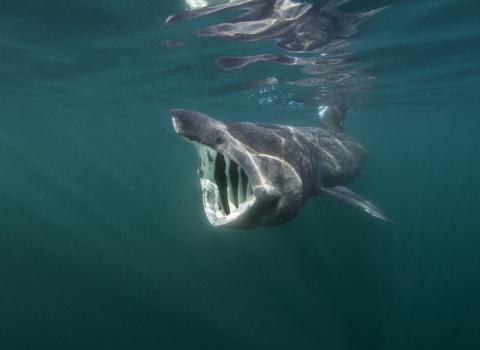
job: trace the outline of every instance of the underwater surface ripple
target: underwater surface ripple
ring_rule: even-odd
[[[173,131],[167,111],[173,107],[195,108],[225,121],[258,121],[310,126],[318,120],[315,105],[293,103],[297,92],[307,92],[298,86],[246,86],[241,83],[281,74],[293,80],[303,78],[298,68],[264,61],[241,70],[223,71],[214,62],[220,56],[272,52],[273,44],[265,41],[247,43],[192,36],[193,30],[217,23],[223,14],[197,19],[178,26],[163,26],[166,18],[185,9],[183,2],[120,1],[1,1],[0,6],[0,251],[0,348],[5,349],[99,348],[178,349],[467,349],[479,347],[479,245],[480,169],[478,132],[480,47],[479,6],[475,1],[350,1],[341,7],[347,12],[366,11],[390,4],[389,8],[362,24],[349,49],[351,67],[360,67],[373,77],[353,98],[345,128],[365,145],[369,154],[364,174],[351,186],[389,211],[395,224],[383,224],[347,207],[322,198],[312,199],[294,220],[282,226],[246,231],[212,229],[203,215],[194,153]],[[181,41],[184,45],[161,45],[165,39]]]

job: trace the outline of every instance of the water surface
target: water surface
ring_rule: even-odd
[[[364,142],[369,154],[364,174],[349,187],[385,208],[396,224],[381,223],[354,209],[322,198],[311,200],[294,220],[282,226],[246,231],[212,229],[203,215],[194,150],[174,133],[167,111],[173,107],[198,109],[224,121],[261,121],[312,126],[317,120],[315,104],[301,104],[297,96],[309,94],[306,88],[281,83],[303,77],[298,68],[263,61],[240,70],[223,71],[214,62],[220,56],[273,51],[271,41],[243,42],[193,36],[192,31],[228,18],[228,14],[209,16],[175,26],[164,27],[165,18],[186,8],[182,2],[119,1],[3,1],[0,5],[0,162],[0,344],[2,349],[102,348],[175,349],[469,349],[479,347],[478,326],[480,308],[478,210],[480,203],[478,140],[480,28],[477,24],[480,7],[473,1],[352,1],[341,8],[346,11],[366,11],[386,5],[391,7],[363,23],[349,48],[351,67],[360,67],[373,77],[354,97],[348,113],[347,131]],[[242,88],[242,83],[271,76],[281,77],[280,84]],[[161,45],[168,38],[184,45]]]

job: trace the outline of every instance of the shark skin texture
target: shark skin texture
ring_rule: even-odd
[[[342,186],[344,186],[360,174],[365,155],[365,149],[357,140],[343,132],[343,110],[331,108],[325,111],[318,127],[297,127],[285,125],[253,123],[249,122],[223,123],[200,112],[183,109],[174,109],[170,111],[173,126],[176,132],[196,147],[199,157],[198,173],[203,193],[203,202],[205,213],[210,223],[215,226],[245,228],[282,224],[295,216],[311,196],[324,196],[333,198],[358,208],[378,219],[389,221],[388,217],[374,204]]]

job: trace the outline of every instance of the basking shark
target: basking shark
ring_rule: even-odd
[[[199,158],[198,173],[203,193],[203,205],[205,213],[210,223],[215,226],[250,228],[280,224],[294,217],[310,197],[317,196],[331,197],[356,207],[381,220],[389,221],[388,217],[374,204],[343,186],[355,178],[360,172],[365,156],[365,148],[356,140],[343,132],[344,109],[340,106],[332,106],[324,109],[318,127],[297,127],[282,125],[246,122],[224,123],[197,111],[182,109],[174,109],[170,111],[175,132],[195,145]]]
[[[198,172],[203,193],[203,204],[205,213],[211,225],[247,228],[280,224],[294,217],[310,197],[317,196],[331,197],[354,206],[381,220],[388,220],[387,216],[374,204],[344,187],[360,173],[365,156],[365,149],[356,139],[344,133],[343,127],[345,112],[346,95],[363,77],[362,73],[346,66],[349,55],[343,51],[361,23],[385,8],[380,8],[360,13],[347,13],[338,9],[349,0],[330,0],[322,7],[305,1],[285,0],[249,0],[215,1],[215,5],[203,7],[212,1],[201,1],[196,9],[169,16],[165,24],[171,25],[226,11],[233,10],[236,17],[221,23],[212,24],[194,31],[198,37],[211,37],[248,42],[263,40],[273,41],[277,48],[274,53],[256,53],[246,56],[220,56],[214,62],[224,70],[238,70],[258,62],[272,62],[283,65],[296,65],[301,67],[307,78],[286,83],[290,85],[315,87],[313,102],[319,105],[321,119],[317,127],[304,127],[246,122],[224,123],[197,111],[176,108],[170,112],[175,131],[194,145],[200,158]],[[243,84],[246,88],[280,83],[276,76]]]

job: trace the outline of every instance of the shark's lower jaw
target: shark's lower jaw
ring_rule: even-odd
[[[203,204],[206,216],[211,224],[217,226],[227,225],[236,221],[254,205],[256,199],[253,193],[251,182],[245,172],[237,163],[208,146],[195,142],[194,143],[199,156],[199,162],[198,173],[203,194]]]

